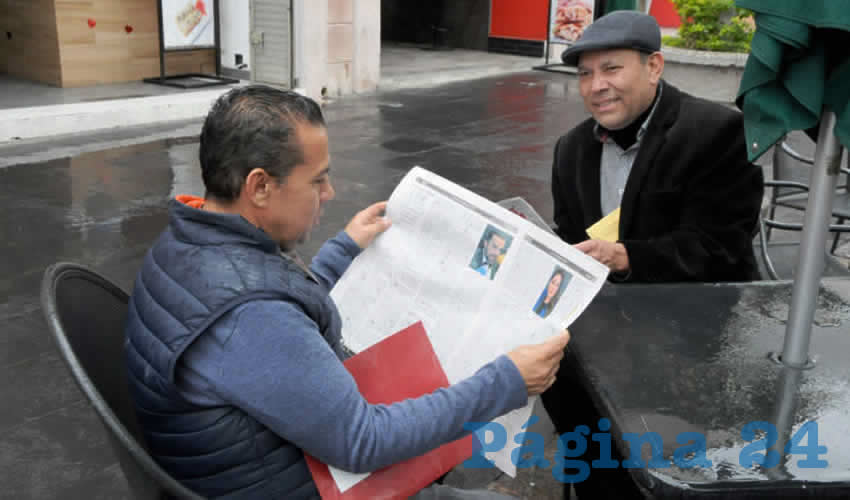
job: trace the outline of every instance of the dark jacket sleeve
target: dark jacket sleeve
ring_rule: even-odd
[[[551,185],[554,209],[553,219],[555,224],[555,232],[561,239],[570,244],[576,244],[587,239],[584,223],[584,216],[580,205],[578,189],[576,178],[576,151],[571,151],[571,139],[577,131],[575,131],[560,138],[555,147],[552,170],[552,180]]]
[[[565,137],[561,137],[556,144],[554,152],[551,187],[553,199],[554,211],[553,219],[554,221],[556,234],[564,240],[570,242],[566,231],[569,226],[568,222],[569,216],[566,206],[565,197],[559,172],[559,167],[560,149]]]
[[[763,176],[761,168],[748,162],[741,114],[730,110],[717,111],[716,105],[698,104],[687,110],[683,107],[681,120],[687,122],[670,131],[666,146],[679,149],[678,165],[671,172],[676,188],[641,191],[635,213],[637,232],[624,236],[623,241],[629,256],[631,271],[628,281],[641,282],[708,281],[745,281],[757,278],[752,242],[763,195]],[[656,228],[669,225],[669,231],[657,232]]]

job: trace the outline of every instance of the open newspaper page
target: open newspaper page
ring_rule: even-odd
[[[483,365],[521,345],[542,342],[571,324],[591,302],[606,280],[608,268],[520,216],[418,166],[409,172],[391,195],[386,212],[394,224],[357,258],[331,292],[343,319],[343,341],[357,353],[421,319],[442,367],[452,385],[473,374]],[[507,429],[508,445],[503,451],[486,454],[499,468],[514,477],[516,468],[511,459],[513,438],[530,417],[533,404],[496,419]],[[358,476],[331,471],[341,488],[356,484]]]

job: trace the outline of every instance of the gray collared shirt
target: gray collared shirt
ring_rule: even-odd
[[[663,85],[659,81],[658,94],[652,109],[638,131],[636,142],[624,151],[616,142],[606,135],[598,123],[594,127],[594,135],[603,144],[600,165],[600,195],[602,214],[607,215],[620,206],[624,190],[635,159],[639,150],[642,139],[660,101]]]

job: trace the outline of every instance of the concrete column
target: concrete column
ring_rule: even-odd
[[[374,91],[377,87],[380,80],[381,26],[381,0],[353,0],[354,54],[354,64],[352,78],[352,90],[357,93]]]
[[[376,90],[380,77],[380,58],[381,42],[380,19],[380,0],[293,0],[294,19],[295,57],[294,68],[297,88],[315,99],[320,99],[324,92],[327,97],[336,97],[354,93],[369,92]]]
[[[322,90],[328,86],[328,0],[294,0],[294,6],[293,18],[295,29],[295,68],[296,86],[313,99],[320,100],[322,96]]]
[[[327,87],[328,95],[335,97],[352,93],[353,69],[355,56],[354,37],[354,0],[327,0],[328,8],[328,24],[326,28],[328,35],[328,82]]]

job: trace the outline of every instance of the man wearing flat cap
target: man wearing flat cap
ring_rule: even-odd
[[[742,114],[736,110],[686,94],[663,80],[660,28],[652,17],[633,11],[617,11],[597,19],[563,55],[565,64],[577,67],[580,94],[591,117],[561,137],[555,148],[552,178],[555,229],[562,239],[609,266],[613,282],[747,281],[759,278],[752,245],[764,188],[761,169],[747,162]],[[577,377],[570,353],[562,360],[561,375],[542,399],[559,433],[571,431],[584,424],[594,433],[600,417]],[[588,479],[573,486],[581,499],[642,498],[626,470],[593,468]],[[614,229],[600,236],[591,237],[586,230],[608,215]],[[599,459],[599,444],[592,442],[582,460]]]
[[[653,17],[634,11],[616,11],[597,20],[585,30],[582,37],[562,55],[566,65],[577,66],[580,93],[591,117],[560,138],[555,149],[552,182],[555,221],[559,237],[609,266],[612,280],[633,282],[748,281],[758,278],[752,243],[763,192],[762,171],[747,161],[742,115],[736,110],[688,95],[661,79],[664,67],[660,30]],[[619,208],[619,228],[609,240],[589,238],[586,229]]]

